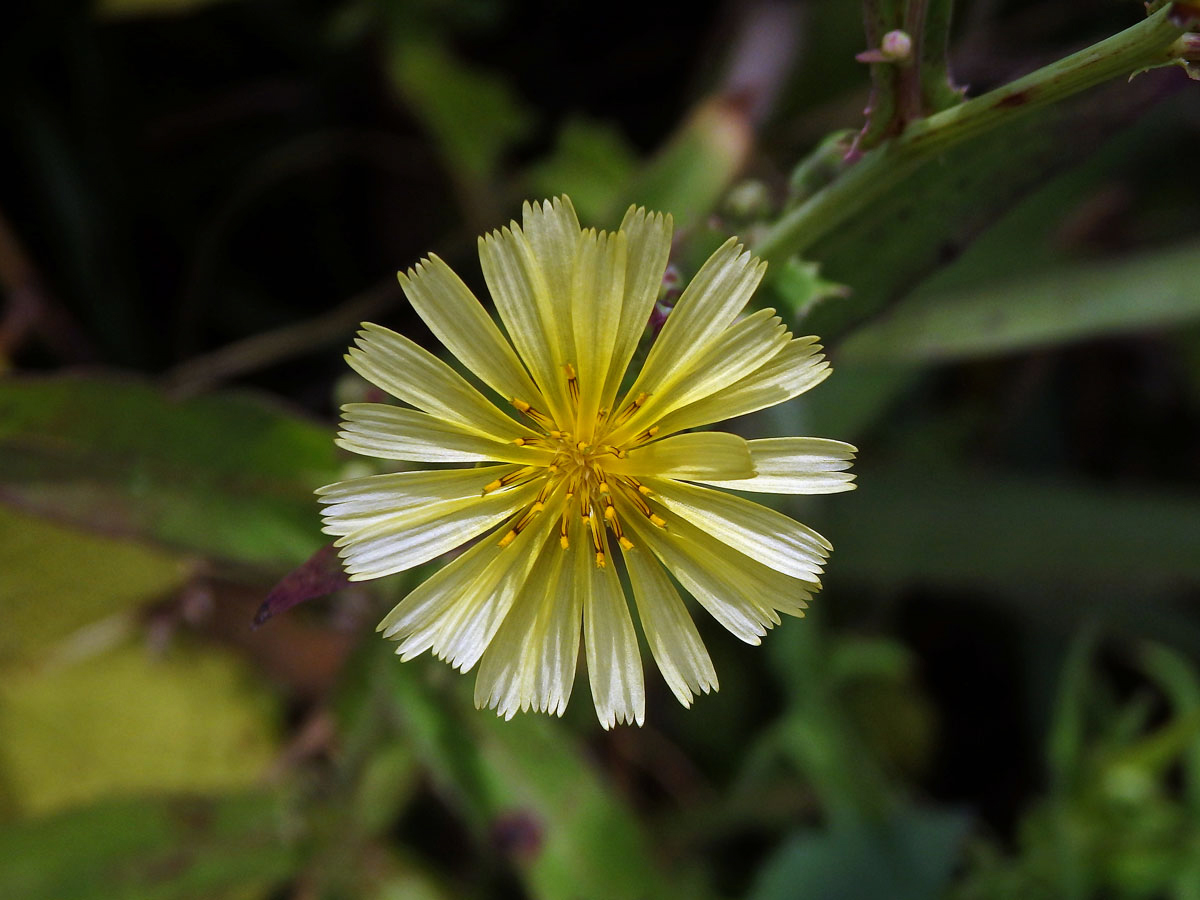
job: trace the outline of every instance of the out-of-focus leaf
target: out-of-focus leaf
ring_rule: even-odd
[[[825,508],[821,529],[835,545],[840,558],[855,563],[838,571],[849,577],[898,583],[920,581],[976,587],[1020,588],[1023,583],[1136,586],[1143,589],[1200,578],[1200,553],[1196,553],[1196,535],[1200,533],[1200,497],[1144,491],[1108,490],[1058,480],[960,471],[942,466],[936,468],[900,466],[859,472],[858,489]]]
[[[1139,661],[1144,671],[1160,685],[1169,698],[1177,714],[1189,714],[1200,708],[1200,678],[1192,660],[1168,647],[1153,643],[1149,643],[1140,648]],[[1193,809],[1200,808],[1200,740],[1193,741],[1185,756],[1185,774],[1188,799]]]
[[[394,86],[433,137],[454,174],[471,179],[484,178],[493,172],[507,149],[527,135],[534,121],[532,113],[496,74],[482,72],[453,57],[442,44],[426,36],[418,41],[406,35],[397,40],[390,55],[389,70]]]
[[[1046,750],[1048,768],[1058,790],[1068,790],[1083,771],[1083,756],[1086,738],[1087,717],[1086,703],[1090,677],[1098,636],[1097,628],[1089,627],[1082,630],[1071,643],[1058,684],[1054,715],[1051,721]]]
[[[614,195],[625,196],[626,186],[636,172],[637,156],[621,132],[614,126],[582,118],[571,118],[561,128],[554,151],[530,169],[528,174],[531,196],[546,197],[564,193],[569,194],[582,222],[600,222],[613,215],[624,213],[613,208]]]
[[[397,715],[404,725],[403,739],[410,744],[444,796],[458,808],[480,837],[512,860],[533,897],[549,900],[619,900],[666,895],[665,881],[649,855],[650,842],[634,815],[600,776],[558,721],[530,713],[505,722],[491,712],[472,709],[469,682],[457,676],[450,693],[432,691],[425,675],[439,676],[438,663],[400,663],[391,653],[379,653],[376,659],[393,690]],[[689,886],[680,896],[704,897]],[[576,695],[573,702],[588,702],[588,697]]]
[[[0,828],[0,897],[28,900],[220,900],[227,897],[263,897],[293,872],[298,860],[280,798],[267,794],[247,794],[216,798],[189,796],[110,801],[31,821],[14,823]]]
[[[0,505],[0,644],[0,662],[47,647],[77,629],[108,616],[129,610],[169,594],[181,586],[187,575],[187,568],[178,557],[129,541],[95,535],[66,527]]]
[[[841,353],[835,348],[830,354],[835,372],[834,376],[825,380],[818,389],[805,394],[802,401],[806,418],[805,427],[809,434],[837,434],[840,439],[855,442],[902,396],[917,384],[923,373],[921,367],[911,364],[841,364]]]
[[[1043,271],[1034,277],[981,286],[959,295],[922,296],[893,308],[884,316],[858,329],[839,348],[839,358],[854,362],[942,361],[998,354],[1103,335],[1163,327],[1200,318],[1200,245],[1190,244],[1116,261],[1095,261]]]
[[[150,386],[132,379],[56,377],[0,381],[0,499],[104,532],[137,535],[188,550],[232,560],[276,566],[300,564],[323,543],[311,489],[335,478],[337,459],[328,431],[249,394],[225,393],[174,402]]]
[[[719,198],[742,168],[750,151],[753,135],[748,109],[735,98],[719,95],[700,104],[635,180],[630,190],[631,200],[649,209],[672,213],[677,228],[692,228],[715,206]]]
[[[779,277],[778,288],[791,302],[791,307],[797,317],[802,318],[820,302],[833,298],[846,298],[851,292],[847,286],[828,281],[820,276],[820,268],[818,264],[793,259],[785,263],[784,271]]]
[[[824,900],[855,900],[878,897],[893,900],[923,900],[939,896],[947,887],[967,831],[968,819],[963,813],[912,806],[898,810],[884,821],[872,822],[864,820],[825,831],[808,830],[796,833],[770,858],[760,873],[749,900],[794,900],[798,897],[818,897]]]
[[[0,683],[0,778],[8,782],[17,807],[31,813],[44,813],[106,797],[134,793],[180,791],[208,792],[249,787],[261,777],[275,752],[273,701],[236,659],[222,653],[175,650],[157,659],[138,646],[126,646],[70,664],[7,671]]]
[[[534,896],[548,900],[583,898],[619,900],[666,895],[666,885],[652,863],[649,852],[650,842],[630,810],[622,805],[610,786],[603,783],[557,723],[545,717],[529,715],[506,723],[491,714],[471,714],[469,723],[488,781],[488,804],[493,812],[492,831],[494,839],[513,853]],[[696,898],[696,893],[683,889],[679,894]]]

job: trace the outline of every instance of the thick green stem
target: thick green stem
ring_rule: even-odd
[[[954,145],[997,128],[1025,112],[1053,104],[1113,78],[1170,62],[1176,51],[1172,45],[1186,30],[1172,21],[1170,4],[1140,23],[1116,35],[977,98],[911,123],[902,134],[868,153],[831,184],[799,206],[784,214],[755,247],[755,253],[775,265],[794,254],[802,252],[847,220],[863,211],[926,161]]]

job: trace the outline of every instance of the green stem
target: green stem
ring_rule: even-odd
[[[1172,44],[1186,31],[1170,19],[1172,4],[1167,5],[1140,23],[1116,35],[977,98],[911,123],[901,135],[868,153],[838,179],[804,203],[783,215],[756,245],[754,252],[771,263],[777,274],[784,259],[804,251],[852,217],[863,212],[926,161],[953,146],[1006,124],[1018,115],[1056,103],[1110,79],[1170,62],[1175,52]]]

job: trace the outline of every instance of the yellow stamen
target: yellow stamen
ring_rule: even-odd
[[[642,432],[636,437],[633,439],[633,443],[640,444],[650,440],[651,439],[656,436],[660,429],[657,425],[649,428]]]
[[[649,395],[643,392],[638,395],[616,418],[613,422],[614,426],[620,424],[628,419],[645,403]]]
[[[591,533],[594,547],[597,552],[597,565],[602,567],[604,556],[603,549],[605,545],[603,529],[599,519],[592,510],[586,517]]]
[[[622,535],[618,540],[622,548],[627,551],[633,549],[635,545],[626,537]]]
[[[567,376],[568,388],[571,398],[574,403],[578,404],[580,393],[576,370],[571,363],[566,363],[564,367]]]
[[[553,423],[549,417],[535,408],[525,401],[515,397],[510,399],[510,403],[520,412],[528,417],[542,427],[548,429]]]
[[[491,482],[485,486],[482,493],[484,495],[504,487],[510,486],[520,481],[526,481],[535,476],[538,472],[537,468],[530,466],[526,466]]]

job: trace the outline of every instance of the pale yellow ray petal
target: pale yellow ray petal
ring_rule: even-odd
[[[539,484],[531,483],[485,496],[443,502],[357,530],[334,541],[351,581],[371,579],[406,570],[430,560],[459,546],[501,522],[532,502],[540,488]]]
[[[643,671],[637,639],[621,584],[613,566],[596,567],[590,553],[575,553],[575,588],[583,593],[584,643],[592,696],[599,721],[606,730],[619,723],[643,724],[645,709]],[[584,539],[581,533],[572,543],[581,544]]]
[[[563,340],[570,337],[569,306],[568,297],[552,297],[543,272],[524,233],[515,223],[508,227],[479,238],[479,254],[484,277],[502,320],[513,343],[532,376],[554,419],[561,422],[567,421],[566,383],[563,370],[567,345]]]
[[[502,549],[499,563],[489,567],[451,614],[446,617],[431,646],[435,654],[463,672],[473,667],[487,648],[512,606],[515,599],[528,577],[537,557],[535,550],[544,544],[557,519],[552,511],[561,505],[562,490],[561,486],[546,501],[544,510],[507,546]]]
[[[571,551],[563,552],[556,535],[551,535],[541,549],[536,563],[512,607],[481,659],[475,690],[475,705],[497,709],[497,714],[509,720],[516,712],[530,709],[560,715],[565,709],[572,690],[580,637],[582,611],[580,595],[572,589]]]
[[[570,292],[574,335],[574,363],[578,374],[580,395],[574,433],[584,440],[591,440],[602,401],[603,388],[609,371],[622,310],[626,268],[626,236],[620,232],[612,234],[590,229],[583,233],[576,252]]]
[[[780,318],[774,315],[774,310],[764,308],[725,330],[692,364],[689,374],[672,380],[670,384],[647,398],[645,402],[620,428],[609,435],[608,439],[616,445],[654,423],[672,410],[684,407],[731,385],[763,366],[787,346],[791,337]]]
[[[406,661],[430,648],[451,612],[470,595],[471,588],[494,566],[506,566],[510,558],[501,551],[495,533],[480,540],[408,594],[380,623],[377,628],[387,638],[400,642],[396,652]]]
[[[784,402],[808,390],[826,378],[832,372],[823,356],[816,338],[811,336],[794,339],[759,368],[733,384],[695,402],[666,414],[657,424],[662,435],[723,421]]]
[[[532,435],[531,431],[500,410],[446,364],[407,338],[381,326],[364,323],[357,339],[346,358],[350,365],[365,378],[399,399],[421,410],[503,440]]]
[[[717,565],[715,571],[725,574],[731,572],[737,573],[733,584],[745,601],[760,610],[771,623],[779,623],[778,613],[802,617],[813,595],[821,586],[818,577],[798,578],[779,571],[735,549],[689,521],[674,515],[660,505],[662,515],[669,518],[667,529],[674,540],[680,542],[688,553],[705,565]]]
[[[382,458],[421,462],[477,462],[496,461],[525,464],[548,464],[552,454],[546,451],[494,439],[469,428],[417,410],[375,403],[355,403],[344,405],[342,428],[335,442],[338,446],[356,453]]]
[[[651,551],[635,546],[623,553],[643,630],[655,660],[669,687],[681,704],[689,708],[694,695],[717,690],[718,682],[714,667],[692,619],[667,575]]]
[[[655,528],[633,508],[618,497],[618,506],[626,532],[632,533],[634,545],[649,548],[671,572],[684,588],[724,627],[738,638],[752,645],[760,644],[762,635],[778,621],[769,611],[746,596],[734,581],[739,575],[738,570],[732,567],[743,555],[727,548],[729,556],[705,557],[693,543],[677,535],[669,528]]]
[[[645,365],[628,394],[626,402],[642,393],[652,396],[667,389],[676,380],[689,374],[693,363],[728,326],[749,300],[761,280],[767,264],[756,259],[732,237],[707,260],[681,295],[649,353]]]
[[[569,198],[564,195],[539,203],[524,202],[522,210],[522,230],[528,240],[535,260],[540,268],[550,296],[565,301],[571,288],[573,264],[581,230],[575,210]],[[569,330],[564,329],[563,336],[569,335]]]
[[[647,477],[643,483],[653,491],[653,496],[675,515],[753,559],[795,578],[813,580],[819,578],[822,566],[832,548],[828,541],[812,529],[768,507],[722,491],[660,478]],[[664,517],[674,523],[675,517]]]
[[[659,295],[670,252],[673,225],[671,216],[660,213],[648,213],[644,208],[631,206],[618,229],[626,235],[627,255],[624,299],[612,354],[612,362],[602,394],[602,406],[612,409],[623,377],[646,327]]]
[[[510,344],[470,290],[443,260],[431,254],[428,260],[424,260],[406,273],[397,273],[400,283],[411,304],[433,333],[466,367],[505,399],[519,398],[536,405],[541,397]]]
[[[739,436],[720,432],[694,432],[665,438],[628,452],[624,458],[604,461],[605,472],[641,477],[655,475],[674,478],[701,479],[726,479],[749,478],[754,475],[753,463],[745,440]]]
[[[331,484],[317,490],[320,502],[325,505],[321,515],[326,525],[322,530],[329,534],[342,535],[434,503],[481,497],[484,487],[521,469],[518,465],[507,465],[408,472],[373,475]]]
[[[781,494],[827,494],[855,489],[854,475],[848,471],[858,450],[852,445],[835,440],[809,437],[783,437],[748,441],[757,475],[753,478],[735,481],[717,481],[701,479],[705,484],[742,491],[763,492]]]

